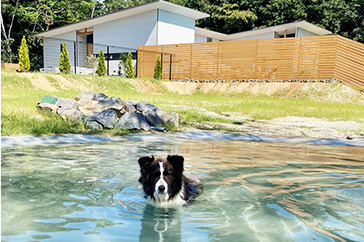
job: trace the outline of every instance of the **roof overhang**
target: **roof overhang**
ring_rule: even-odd
[[[228,35],[221,33],[205,29],[197,27],[195,27],[195,34],[215,39],[222,40],[226,40],[226,39]]]
[[[295,33],[297,28],[300,28],[312,33],[319,35],[327,35],[332,33],[332,32],[305,21],[298,21],[300,22],[296,22],[285,24],[264,28],[253,30],[231,34],[227,36],[227,40],[229,40],[247,37],[273,32],[277,32],[278,34],[283,35],[286,30],[286,34],[290,34]]]
[[[33,37],[43,38],[46,37],[51,37],[73,31],[82,30],[86,28],[91,28],[96,25],[136,15],[158,9],[164,10],[170,12],[184,16],[194,19],[200,19],[205,18],[211,16],[205,13],[178,5],[160,0],[152,2],[130,8],[101,16],[87,20],[82,21],[72,24],[52,29],[48,31],[43,32],[33,35]]]

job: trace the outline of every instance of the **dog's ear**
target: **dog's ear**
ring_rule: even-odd
[[[172,165],[175,172],[182,174],[182,173],[184,169],[184,158],[181,156],[175,155],[171,155],[173,156],[168,155],[167,158],[167,159]]]
[[[146,156],[139,158],[138,162],[140,166],[140,172],[142,173],[146,172],[147,169],[151,164],[154,160],[154,156],[150,157]]]

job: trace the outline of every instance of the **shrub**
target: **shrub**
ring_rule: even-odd
[[[95,69],[98,63],[97,59],[95,55],[89,54],[91,55],[87,56],[86,64],[87,68],[92,68],[93,70],[93,74],[95,71]]]
[[[25,72],[29,71],[30,69],[29,51],[28,48],[25,37],[23,35],[23,38],[21,42],[21,45],[19,51],[19,63],[20,71]]]
[[[126,63],[126,67],[125,74],[127,78],[134,78],[135,74],[132,62],[132,55],[129,51],[128,56]]]
[[[100,49],[98,60],[98,65],[96,71],[96,72],[99,76],[103,76],[106,75],[105,59],[104,52],[101,50]]]
[[[62,42],[62,49],[59,60],[59,68],[60,72],[65,74],[69,74],[71,70],[71,65],[69,59],[69,55],[67,49],[65,41],[63,44]]]
[[[126,62],[128,57],[128,54],[124,53],[120,53],[120,61],[118,65],[118,75],[121,76],[122,74],[122,70],[123,68],[125,73]]]
[[[155,67],[154,72],[154,79],[161,79],[162,75],[161,64],[160,56],[158,56]]]

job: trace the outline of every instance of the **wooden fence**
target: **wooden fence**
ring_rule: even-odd
[[[291,38],[269,39],[230,41],[203,43],[144,46],[138,47],[138,56],[137,73],[138,77],[153,77],[154,69],[158,54],[162,60],[163,79],[183,79],[188,78],[202,80],[218,79],[223,80],[246,80],[250,79],[269,80],[289,80],[293,79],[304,80],[317,80],[334,78],[353,85],[364,90],[364,45],[338,35],[322,36]]]

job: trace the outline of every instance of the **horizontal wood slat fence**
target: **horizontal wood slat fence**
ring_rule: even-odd
[[[201,80],[219,79],[224,80],[247,80],[251,79],[266,80],[289,80],[293,79],[304,80],[317,80],[334,78],[353,85],[364,90],[364,44],[336,35],[322,36],[291,38],[247,40],[202,43],[144,46],[138,47],[137,77],[148,77],[152,79],[157,56],[161,56],[163,79],[179,79],[184,80],[185,78]]]

